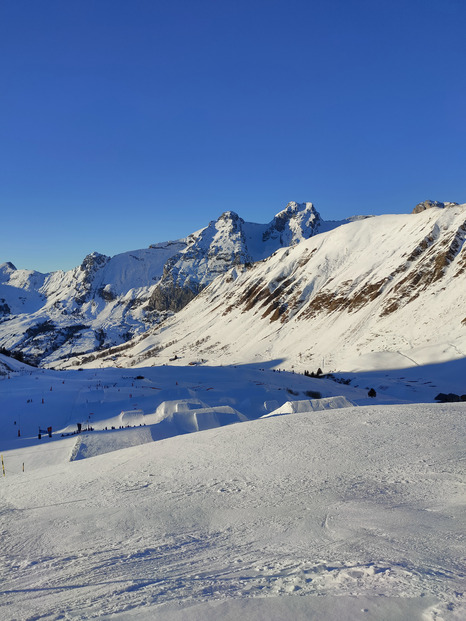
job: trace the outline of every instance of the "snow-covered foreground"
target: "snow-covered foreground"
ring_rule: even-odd
[[[161,619],[165,620],[268,619],[460,620],[466,616],[464,551],[465,501],[464,445],[466,404],[379,404],[303,412],[304,387],[319,384],[328,405],[348,402],[331,398],[339,394],[354,402],[364,402],[362,390],[321,380],[251,368],[110,370],[14,375],[0,382],[2,405],[0,433],[6,476],[0,480],[1,567],[0,610],[1,619]],[[226,405],[243,416],[264,415],[264,400],[271,413],[281,407],[283,414],[155,441],[158,416],[176,426],[174,415],[194,411],[217,416]],[[60,431],[40,440],[25,431],[36,422],[35,403],[49,410],[47,421]],[[94,432],[61,437],[90,406],[95,417]],[[130,421],[137,427],[97,431],[112,421]],[[14,436],[21,411],[21,439]],[[292,397],[300,405],[282,407]],[[166,390],[163,408],[159,392]]]

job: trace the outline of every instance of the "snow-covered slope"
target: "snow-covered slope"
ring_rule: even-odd
[[[58,271],[47,274],[16,269],[10,264],[0,265],[0,309],[2,313],[0,327],[0,343],[6,349],[22,351],[29,359],[39,361],[46,356],[65,357],[70,353],[92,351],[106,344],[120,343],[145,329],[145,313],[140,306],[146,301],[162,275],[164,263],[185,244],[181,242],[170,242],[147,249],[123,253],[112,258],[96,253],[87,256],[79,267],[67,272]]]
[[[445,208],[434,207],[415,214],[380,216],[353,222],[276,252],[267,260],[252,265],[246,270],[231,270],[225,277],[217,279],[182,311],[126,348],[112,363],[122,365],[163,364],[176,356],[179,363],[204,360],[211,364],[282,359],[288,368],[294,365],[301,370],[346,371],[377,368],[398,368],[462,358],[466,355],[466,258],[464,246],[466,231],[466,205],[452,205]],[[102,364],[102,357],[92,364]]]
[[[8,375],[12,372],[14,373],[18,372],[22,372],[26,373],[36,369],[12,357],[0,353],[0,376]]]
[[[88,352],[120,344],[157,323],[169,313],[180,309],[217,276],[226,272],[233,266],[239,267],[264,258],[281,247],[295,244],[313,235],[321,229],[339,225],[343,222],[324,223],[311,203],[291,203],[268,224],[245,223],[236,213],[227,212],[204,228],[183,239],[154,245],[147,249],[122,253],[111,258],[97,253],[89,254],[80,266],[67,272],[60,271],[47,274],[26,270],[17,270],[10,262],[0,265],[0,345],[10,350],[20,350],[31,360],[53,362],[73,354]]]
[[[218,619],[351,621],[459,621],[465,618],[464,571],[465,494],[464,445],[466,404],[413,404],[381,405],[376,397],[371,405],[351,408],[348,399],[356,403],[366,392],[327,380],[250,367],[165,367],[130,370],[107,369],[77,372],[21,371],[0,380],[0,450],[5,468],[0,487],[1,572],[0,619],[88,619],[184,621],[213,621]],[[187,414],[199,408],[200,402],[212,410],[222,404],[250,413],[254,420],[152,442],[154,432],[167,415]],[[302,392],[306,385],[323,390],[322,410],[314,400],[305,408]],[[94,431],[64,436],[71,425],[91,419]],[[37,438],[37,427],[53,426],[52,437]],[[258,419],[266,403],[276,416]],[[112,420],[125,427],[105,430]],[[340,409],[325,409],[339,402]]]

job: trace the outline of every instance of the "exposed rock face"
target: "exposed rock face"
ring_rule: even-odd
[[[6,300],[2,298],[0,298],[0,316],[5,316],[10,314],[11,313],[11,309],[10,308],[6,302]]]
[[[171,258],[165,266],[163,276],[160,283],[153,293],[148,307],[159,311],[166,310],[178,311],[190,301],[217,276],[226,272],[233,266],[246,266],[254,262],[265,258],[280,248],[286,246],[291,246],[314,235],[322,222],[320,216],[311,203],[301,203],[291,202],[267,225],[257,225],[246,222],[233,211],[224,212],[217,221],[212,221],[207,227],[191,238],[187,248]]]
[[[6,262],[0,265],[0,274],[3,276],[9,275],[17,269],[12,262]]]
[[[279,241],[280,246],[290,246],[294,245],[303,239],[307,239],[317,233],[322,221],[319,214],[315,209],[312,203],[307,203],[299,204],[295,202],[289,202],[285,210],[276,215],[263,235],[263,240],[274,239]]]
[[[458,205],[458,203],[452,202],[443,202],[428,200],[420,203],[416,205],[412,212],[414,214],[420,213],[428,209],[435,208],[446,208]]]
[[[85,272],[87,278],[89,278],[91,274],[96,272],[99,268],[106,264],[110,259],[110,257],[101,254],[97,252],[93,252],[85,257],[80,267],[81,271]]]
[[[110,261],[110,257],[101,254],[97,252],[94,252],[86,256],[79,268],[82,273],[79,284],[77,285],[78,295],[76,298],[76,302],[81,305],[87,301],[93,296],[92,287],[96,273]]]
[[[177,286],[169,274],[160,286],[155,289],[149,301],[148,306],[148,310],[165,311],[171,311],[176,312],[188,304],[205,287],[197,283],[192,283],[185,281],[182,286]]]
[[[244,264],[253,261],[247,249],[247,243],[244,231],[244,222],[235,212],[229,211],[222,214],[217,221],[213,221],[204,229],[189,238],[187,247],[169,259],[164,267],[162,278],[152,295],[148,306],[149,310],[166,311],[164,310],[178,311],[194,298],[198,293],[218,275],[227,271],[231,266]]]

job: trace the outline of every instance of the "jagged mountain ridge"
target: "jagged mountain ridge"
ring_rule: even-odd
[[[324,223],[312,204],[291,202],[268,224],[264,225],[246,222],[233,211],[224,212],[217,221],[213,221],[205,228],[191,236],[186,247],[167,261],[159,286],[154,290],[149,303],[149,308],[161,311],[169,310],[178,311],[218,275],[224,273],[233,266],[247,265],[265,258],[281,247],[294,245],[315,234],[325,226],[335,226],[341,223]]]
[[[22,352],[28,359],[49,364],[79,353],[86,353],[120,344],[166,318],[168,313],[180,310],[214,279],[234,266],[239,268],[265,258],[283,246],[293,245],[321,231],[333,228],[346,222],[324,222],[311,203],[291,202],[267,224],[247,223],[234,212],[226,212],[206,227],[183,239],[156,244],[147,249],[132,251],[109,257],[96,252],[86,256],[81,265],[67,272],[60,271],[44,274],[31,270],[17,270],[10,262],[0,265],[0,346]]]
[[[225,364],[282,360],[289,368],[293,365],[301,369],[332,371],[406,367],[466,357],[466,205],[450,204],[442,207],[434,205],[409,215],[386,215],[353,222],[304,241],[292,247],[279,250],[269,258],[241,271],[233,268],[222,278],[218,278],[184,309],[163,323],[163,330],[152,330],[103,363],[124,366],[196,363],[203,360],[208,364]]]

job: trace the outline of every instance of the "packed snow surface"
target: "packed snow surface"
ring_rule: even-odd
[[[466,616],[464,551],[465,505],[465,404],[413,403],[433,388],[413,378],[409,388],[396,372],[385,374],[385,392],[370,400],[366,392],[370,375],[353,377],[358,387],[252,365],[237,367],[171,367],[57,372],[28,369],[18,363],[9,371],[4,357],[0,385],[0,447],[6,471],[0,482],[1,575],[0,616],[4,620],[61,619],[130,619],[174,621],[253,620],[378,620],[458,621]],[[75,434],[77,422],[95,429]],[[52,438],[37,432],[52,425]],[[323,400],[305,395],[319,391]]]
[[[264,418],[286,414],[300,413],[307,413],[317,411],[350,407],[353,405],[349,400],[341,396],[339,397],[335,397],[306,400],[289,401],[269,414],[264,415],[263,418]]]

